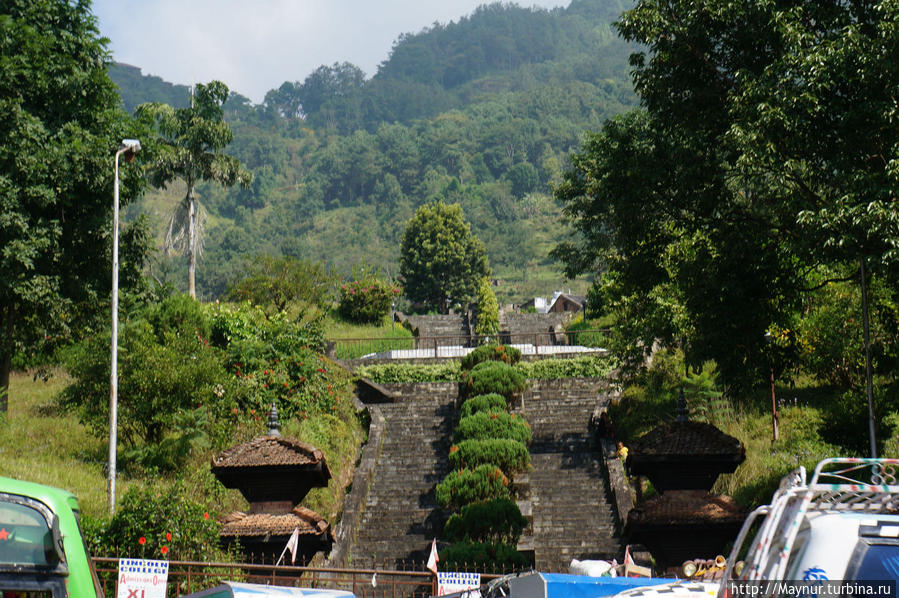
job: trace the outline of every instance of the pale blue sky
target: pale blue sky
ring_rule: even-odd
[[[371,78],[378,64],[386,59],[393,43],[401,33],[419,31],[435,22],[448,23],[470,13],[485,0],[94,0],[93,7],[102,35],[109,39],[114,60],[140,67],[144,74],[155,75],[173,83],[188,84],[220,79],[235,91],[259,104],[267,91],[287,81],[301,81],[319,65],[347,61],[360,67]],[[523,0],[519,5],[546,7],[567,6],[571,0]]]

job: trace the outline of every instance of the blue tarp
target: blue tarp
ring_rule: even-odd
[[[632,588],[670,583],[675,580],[665,578],[593,577],[578,575],[542,573],[534,573],[509,580],[510,588],[512,598],[595,598],[613,595]]]
[[[217,587],[184,597],[185,598],[274,598],[278,597],[289,598],[355,598],[354,594],[350,592],[337,590],[305,588],[295,588],[233,582],[228,581]]]

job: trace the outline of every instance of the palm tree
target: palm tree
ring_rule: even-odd
[[[150,163],[148,172],[150,184],[162,188],[176,178],[185,181],[187,189],[185,196],[178,204],[169,220],[164,246],[168,253],[179,253],[188,257],[188,293],[195,298],[195,277],[197,258],[202,254],[204,225],[207,213],[195,196],[194,188],[197,181],[211,180],[228,187],[238,183],[246,187],[252,180],[252,174],[244,168],[236,158],[223,154],[222,150],[231,142],[233,135],[229,125],[224,122],[222,107],[229,94],[227,86],[219,81],[212,81],[208,85],[198,84],[192,97],[190,107],[177,109],[163,103],[146,103],[137,107],[135,116],[154,125],[158,132],[160,142]]]

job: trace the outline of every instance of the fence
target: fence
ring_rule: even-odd
[[[327,588],[351,591],[359,598],[426,598],[437,594],[436,577],[428,571],[409,571],[304,567],[225,563],[214,563],[183,561],[169,561],[168,588],[167,597],[178,597],[213,587],[226,580],[271,585],[316,588]],[[118,559],[114,558],[95,557],[93,558],[105,595],[110,598],[116,595]]]
[[[508,332],[488,337],[483,337],[476,335],[452,335],[386,338],[359,338],[337,339],[330,341],[334,347],[334,356],[339,359],[353,359],[369,357],[416,358],[451,358],[464,356],[469,349],[490,341],[497,341],[518,347],[524,355],[547,355],[559,353],[578,352],[588,349],[605,348],[608,344],[610,329],[510,333]]]

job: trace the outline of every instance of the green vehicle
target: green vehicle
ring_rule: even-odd
[[[79,507],[76,497],[67,491],[38,484],[0,477],[0,598],[103,598],[103,593],[90,559],[79,525]]]

